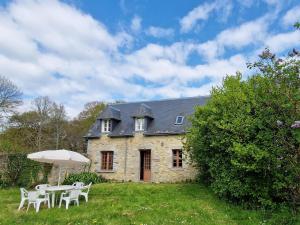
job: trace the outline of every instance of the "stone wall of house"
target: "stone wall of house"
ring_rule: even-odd
[[[66,166],[62,166],[60,169],[58,165],[53,165],[51,170],[48,176],[48,183],[54,185],[58,183],[59,175],[60,172],[61,178],[60,183],[62,183],[67,176],[72,173],[78,173],[82,172],[87,171],[87,166],[82,165]]]
[[[151,182],[175,182],[194,179],[196,175],[196,169],[191,165],[186,153],[183,157],[183,164],[182,168],[174,168],[172,164],[172,149],[182,149],[183,145],[182,140],[183,137],[179,135],[159,136],[145,136],[141,133],[136,133],[134,137],[128,137],[112,138],[104,136],[98,139],[90,139],[88,143],[88,147],[87,151],[88,157],[92,160],[91,171],[94,171],[100,174],[106,178],[121,181],[133,181],[135,182],[140,181],[140,150],[147,149],[151,150]],[[113,171],[101,171],[101,151],[113,151]]]

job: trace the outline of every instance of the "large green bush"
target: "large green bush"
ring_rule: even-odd
[[[297,203],[299,199],[300,172],[299,167],[299,143],[291,126],[295,121],[300,119],[300,87],[299,68],[300,64],[299,57],[295,54],[283,60],[277,58],[267,50],[260,56],[262,60],[248,66],[256,70],[256,74],[243,81],[241,74],[234,76],[227,76],[220,87],[213,88],[210,99],[205,106],[197,108],[194,115],[191,119],[192,126],[187,136],[186,147],[199,169],[203,180],[209,183],[217,194],[233,201],[241,202],[251,205],[273,206],[277,203]]]
[[[48,172],[46,171],[44,166],[40,163],[27,159],[27,155],[23,153],[13,153],[7,155],[7,165],[1,175],[2,178],[0,182],[0,187],[16,186],[25,187],[31,187],[40,182],[46,181]]]
[[[0,188],[6,188],[10,186],[9,182],[7,180],[1,179],[0,180]]]
[[[92,182],[94,184],[106,182],[106,180],[104,177],[100,176],[99,176],[95,173],[87,172],[83,172],[81,173],[77,173],[71,174],[66,178],[65,179],[63,183],[64,184],[70,185],[74,183],[75,182],[82,182],[86,184],[88,184]]]

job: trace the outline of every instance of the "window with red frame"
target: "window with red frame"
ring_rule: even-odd
[[[113,170],[113,152],[111,151],[105,151],[101,152],[101,170]]]
[[[175,149],[171,151],[173,152],[173,167],[182,167],[182,150],[180,149]]]

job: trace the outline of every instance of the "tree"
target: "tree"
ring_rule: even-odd
[[[61,142],[65,135],[65,131],[64,129],[66,121],[66,114],[65,110],[64,105],[60,104],[59,106],[58,104],[54,102],[52,106],[51,112],[50,115],[51,121],[51,125],[53,125],[53,131],[55,142],[55,148],[57,149],[59,148],[60,140]]]
[[[9,126],[2,135],[2,141],[6,141],[11,143],[12,148],[7,148],[6,152],[11,152],[9,153],[18,152],[28,152],[35,151],[38,147],[37,142],[38,144],[38,136],[40,124],[39,118],[37,112],[33,111],[28,111],[30,112],[25,112],[20,114],[16,114],[12,115],[9,121]]]
[[[203,179],[210,185],[217,194],[233,201],[243,202],[252,205],[270,206],[283,202],[296,204],[299,199],[300,150],[298,142],[291,127],[295,120],[299,120],[300,112],[300,84],[299,71],[300,65],[299,54],[295,52],[285,59],[279,59],[267,49],[260,56],[260,61],[247,65],[258,72],[244,81],[239,73],[234,76],[227,76],[220,87],[213,88],[210,99],[205,106],[198,107],[191,119],[192,126],[187,136],[186,147],[198,167]]]
[[[90,102],[86,104],[85,103],[84,109],[83,111],[79,113],[78,117],[73,120],[69,122],[66,128],[67,135],[66,136],[66,146],[70,149],[77,151],[83,152],[86,148],[86,142],[83,137],[85,135],[96,120],[102,110],[105,108],[106,104],[102,102],[96,102],[98,101],[94,102]]]
[[[51,108],[53,104],[53,103],[48,96],[44,96],[42,97],[38,97],[34,99],[32,103],[33,107],[37,114],[37,117],[39,122],[39,126],[37,142],[37,148],[40,149],[41,149],[42,145],[42,143],[43,129],[50,119]]]
[[[3,76],[0,76],[0,120],[7,114],[13,112],[16,107],[22,103],[21,98],[22,94],[16,85],[9,80]]]

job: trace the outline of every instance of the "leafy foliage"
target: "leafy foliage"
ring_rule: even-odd
[[[86,184],[89,184],[91,182],[94,184],[106,182],[106,179],[104,177],[100,176],[99,176],[95,173],[87,172],[83,172],[81,173],[77,173],[71,174],[64,180],[63,184],[70,185],[74,183],[75,182],[82,182]]]
[[[39,173],[43,174],[43,168],[41,164],[28,159],[27,160],[26,154],[22,154],[18,153],[16,154],[12,154],[8,155],[8,164],[6,168],[5,174],[7,178],[5,182],[6,185],[9,184],[9,186],[13,186],[30,187],[35,184],[40,180],[39,177]]]
[[[211,185],[215,193],[231,200],[245,203],[251,205],[273,206],[277,203],[283,202],[296,204],[299,200],[300,170],[299,143],[291,126],[300,117],[300,84],[299,71],[300,63],[297,51],[284,60],[278,59],[267,48],[260,56],[260,61],[248,65],[250,69],[255,69],[257,73],[246,80],[242,80],[242,75],[238,73],[234,76],[226,76],[221,87],[213,88],[210,99],[206,105],[197,108],[191,120],[192,126],[187,136],[186,148],[191,154],[201,173],[203,179]]]
[[[78,117],[69,122],[65,128],[66,132],[65,144],[66,148],[77,151],[82,152],[86,149],[86,142],[83,138],[83,136],[85,136],[89,129],[96,120],[102,110],[105,108],[106,104],[99,102],[95,101],[97,102],[92,102],[85,104],[84,109],[78,116]]]
[[[0,188],[6,188],[10,186],[9,182],[3,179],[0,179]]]

